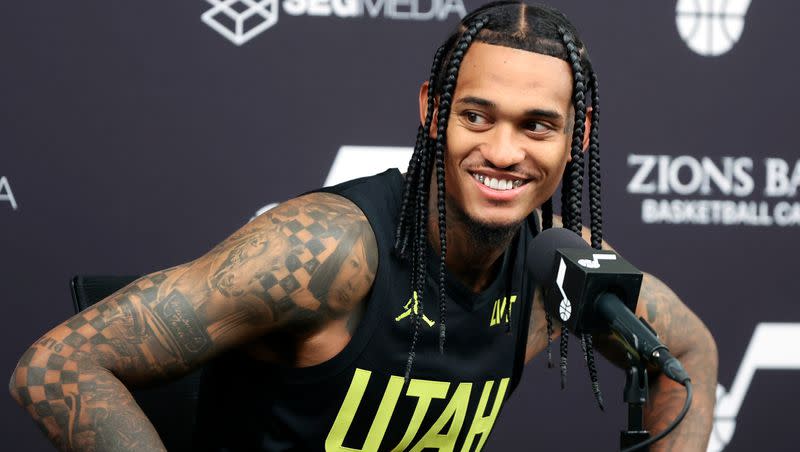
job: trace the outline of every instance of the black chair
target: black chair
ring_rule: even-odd
[[[179,379],[156,387],[132,389],[132,393],[137,402],[157,430],[166,448],[171,451],[198,450],[194,442],[197,434],[199,398],[203,369],[199,369]],[[78,275],[71,280],[71,290],[76,313],[89,307],[127,285],[138,277],[131,276],[88,276]]]

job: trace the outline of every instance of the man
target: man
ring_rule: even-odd
[[[178,376],[224,353],[225,369],[213,405],[217,420],[207,425],[205,448],[235,450],[363,450],[482,449],[502,404],[519,380],[521,365],[545,349],[555,333],[525,268],[527,243],[540,227],[536,209],[542,207],[544,228],[553,226],[551,197],[564,176],[561,209],[564,226],[580,233],[583,152],[588,148],[592,245],[600,247],[597,80],[574,27],[558,11],[501,1],[474,11],[436,53],[430,79],[420,88],[420,131],[406,178],[395,170],[293,199],[258,217],[205,255],[194,261],[146,276],[50,331],[23,355],[10,383],[11,391],[55,443],[64,450],[163,450],[158,436],[124,386]],[[697,389],[692,409],[680,427],[656,447],[677,450],[704,450],[710,430],[716,380],[716,349],[709,332],[665,285],[647,275],[638,306],[690,374]],[[654,374],[647,428],[657,433],[678,414],[684,399],[683,389]],[[612,358],[620,346],[599,335],[593,342]],[[592,369],[592,337],[582,337]],[[590,87],[593,109],[586,104]]]

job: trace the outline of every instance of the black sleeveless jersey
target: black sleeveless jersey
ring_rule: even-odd
[[[349,344],[332,360],[307,368],[285,368],[233,359],[214,367],[225,376],[214,380],[214,421],[203,427],[214,431],[214,439],[205,441],[198,448],[220,450],[317,451],[360,451],[481,450],[503,405],[515,387],[522,372],[534,284],[524,277],[526,245],[539,228],[532,214],[502,258],[502,266],[495,279],[483,293],[473,293],[454,278],[447,276],[446,344],[444,354],[439,353],[438,256],[430,249],[427,282],[423,296],[424,315],[420,327],[411,377],[406,384],[404,376],[411,343],[412,327],[410,315],[414,302],[410,288],[411,273],[408,265],[392,250],[404,181],[397,169],[322,190],[348,198],[364,212],[374,232],[380,254],[376,277],[366,303],[365,312]]]

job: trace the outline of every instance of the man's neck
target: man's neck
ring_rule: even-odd
[[[476,293],[485,289],[494,279],[501,265],[501,258],[511,243],[518,227],[491,241],[485,241],[475,236],[467,225],[449,213],[453,209],[448,209],[447,222],[447,249],[446,262],[447,270],[469,289]],[[437,254],[440,248],[438,220],[436,215],[429,215],[429,240]]]

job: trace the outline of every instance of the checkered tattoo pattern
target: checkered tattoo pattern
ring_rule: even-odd
[[[283,266],[261,275],[260,282],[269,295],[274,300],[282,300],[301,287],[299,280],[308,281],[328,251],[336,247],[336,239],[342,235],[342,229],[335,225],[326,226],[329,222],[327,216],[324,212],[312,210],[306,215],[299,215],[281,225],[281,232],[287,236],[291,251],[286,258]]]
[[[60,341],[48,336],[37,342],[37,346],[54,350],[58,354],[35,354],[35,348],[29,349],[21,359],[19,368],[23,375],[17,381],[28,383],[28,388],[18,388],[26,405],[30,403],[31,399],[42,400],[64,399],[64,394],[77,391],[82,383],[78,378],[78,365],[76,360],[69,360],[64,356],[75,356],[80,353],[80,348],[87,343],[95,344],[104,343],[108,341],[100,332],[107,324],[101,314],[110,308],[101,305],[98,310],[92,310],[75,317],[66,323],[71,332]]]
[[[23,356],[20,362],[16,381],[27,386],[17,387],[16,391],[25,407],[36,414],[41,420],[43,426],[51,432],[70,424],[70,412],[78,412],[80,400],[73,394],[94,390],[97,381],[93,375],[79,372],[79,362],[65,357],[80,354],[78,349],[84,344],[104,339],[97,329],[104,321],[97,313],[92,319],[77,317],[70,321],[71,333],[60,342],[48,337],[44,338],[36,344],[41,347],[58,349],[59,353],[45,354],[37,353],[35,348],[29,349]],[[34,405],[33,400],[38,400]]]

